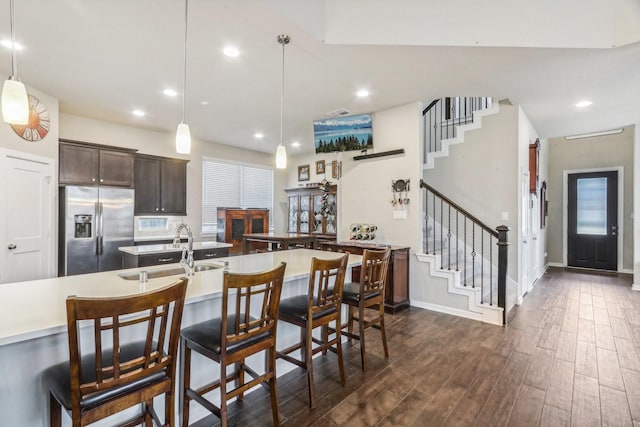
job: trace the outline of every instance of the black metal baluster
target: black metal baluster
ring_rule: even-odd
[[[493,247],[491,242],[492,240],[491,235],[489,238],[489,242],[490,256],[489,254],[490,260],[489,266],[490,268],[490,281],[491,285],[490,290],[490,305],[493,305],[493,289],[494,285],[493,274],[493,265],[492,261]]]
[[[433,228],[433,255],[435,255],[436,247],[436,223],[435,225],[436,219],[436,197],[435,193],[431,193],[433,194],[433,217],[432,215],[434,225]]]
[[[443,201],[444,200],[440,199],[440,237],[441,265],[440,263],[441,268],[444,268],[444,260],[443,255],[444,257],[443,244]]]
[[[464,215],[464,243],[463,247],[464,253],[463,276],[464,285],[466,288],[467,284],[467,278],[466,276],[467,266],[467,217],[468,216]]]
[[[448,233],[447,231],[448,245],[448,270],[451,270],[451,229],[450,231],[451,225],[451,206],[452,205],[448,204],[448,222],[447,227]]]
[[[481,300],[483,304],[484,302],[484,270],[484,237],[485,231],[481,229],[481,245],[480,254],[481,278],[480,282],[481,286],[481,293],[482,297]]]
[[[459,234],[458,220],[459,218],[459,212],[460,211],[456,210],[456,271],[459,271],[459,239],[460,241]]]
[[[475,224],[476,223],[472,222],[472,250],[471,254],[472,260],[472,288],[475,288],[475,258],[476,254],[475,249]]]
[[[427,188],[427,192],[425,198],[425,254],[429,254],[429,242],[428,244],[429,236],[429,228],[428,224],[429,224],[428,200],[428,196],[429,192]]]

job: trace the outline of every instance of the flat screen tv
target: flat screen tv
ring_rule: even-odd
[[[359,115],[334,118],[330,118],[314,121],[314,129],[315,149],[316,153],[324,153],[338,151],[365,150],[373,148],[372,125],[372,114]]]

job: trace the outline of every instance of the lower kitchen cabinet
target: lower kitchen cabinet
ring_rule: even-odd
[[[176,263],[180,262],[182,254],[181,250],[168,252],[142,255],[135,255],[125,252],[122,253],[123,264],[123,268],[134,268]],[[225,257],[229,256],[229,248],[211,248],[194,250],[194,261]]]
[[[392,314],[409,307],[409,247],[397,246],[391,245],[391,256],[388,268],[387,279],[385,285],[385,311]],[[343,242],[337,242],[320,242],[320,249],[324,250],[362,255],[365,249],[374,249],[379,250],[384,248],[374,244]],[[360,278],[360,267],[354,267],[352,270],[352,282],[359,282]]]

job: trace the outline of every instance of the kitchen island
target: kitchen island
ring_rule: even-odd
[[[0,419],[3,426],[48,426],[48,393],[42,381],[42,372],[45,368],[69,359],[65,302],[67,295],[94,297],[110,297],[120,295],[132,295],[160,288],[176,281],[181,275],[158,277],[141,284],[138,280],[124,280],[119,274],[135,273],[141,269],[123,270],[5,284],[0,285]],[[211,261],[198,261],[195,265],[210,264],[220,267],[228,260],[230,271],[249,273],[263,271],[283,262],[287,263],[282,298],[306,293],[311,257],[329,259],[337,257],[336,253],[304,249],[290,250],[222,258]],[[196,273],[189,281],[182,323],[184,327],[221,315],[222,267]],[[299,329],[281,322],[278,327],[278,349],[295,343],[299,337]],[[194,359],[192,377],[205,381],[204,376],[215,372],[210,365]],[[278,376],[294,368],[294,365],[279,360],[277,367]],[[249,364],[261,371],[265,359],[258,355],[249,359]],[[132,413],[125,412],[95,425],[111,425]],[[179,264],[144,268],[150,273],[169,268],[178,268]],[[207,415],[204,409],[193,406],[193,420]],[[360,264],[362,258],[358,255],[350,255],[348,265],[352,267]],[[156,403],[158,410],[162,412],[162,403],[159,399]],[[93,331],[84,329],[88,337]]]
[[[175,263],[180,261],[183,248],[187,246],[187,243],[181,243],[178,247],[171,244],[157,244],[130,246],[120,247],[119,249],[122,253],[122,268],[128,268],[143,267],[148,266]],[[229,250],[233,245],[221,242],[193,242],[194,260],[201,260],[225,257],[229,256]]]

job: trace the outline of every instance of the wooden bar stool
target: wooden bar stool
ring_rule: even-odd
[[[162,289],[133,296],[113,298],[84,298],[71,296],[66,299],[70,361],[48,368],[44,373],[44,379],[50,390],[50,425],[59,427],[61,423],[61,405],[70,413],[73,427],[84,426],[138,404],[143,403],[143,413],[126,425],[146,424],[151,427],[153,420],[158,425],[174,426],[175,410],[174,394],[176,361],[180,326],[187,283],[187,279],[183,278],[178,282]],[[93,347],[93,352],[82,352],[80,344],[79,325],[81,321],[93,321],[93,346],[88,346],[88,340],[83,336],[83,348]],[[165,421],[162,425],[153,408],[153,397],[165,394]],[[142,339],[131,343],[122,343],[119,336],[136,332]]]
[[[281,358],[297,365],[307,370],[310,408],[316,408],[313,374],[313,365],[312,360],[313,354],[335,347],[338,358],[339,371],[341,384],[345,385],[345,378],[341,340],[341,332],[339,326],[341,322],[341,306],[342,294],[348,258],[348,253],[339,258],[331,260],[312,258],[311,268],[308,291],[307,295],[300,295],[283,300],[280,305],[280,320],[299,326],[301,330],[301,341],[296,344],[277,353],[277,357]],[[329,341],[327,330],[329,323],[336,321],[335,337]],[[312,330],[319,327],[323,327],[322,340],[317,339],[312,337]],[[298,349],[302,349],[302,361],[288,355]],[[313,349],[313,342],[321,345]]]
[[[268,382],[271,396],[272,413],[274,425],[279,426],[279,412],[277,396],[275,367],[276,353],[275,344],[279,302],[286,264],[282,263],[277,267],[268,271],[252,274],[235,274],[224,272],[222,307],[222,316],[185,328],[181,333],[181,378],[179,404],[182,412],[182,426],[188,426],[190,401],[194,400],[220,418],[222,426],[227,426],[227,402],[234,397],[242,398],[245,391],[261,383]],[[220,364],[220,378],[196,390],[192,389],[190,383],[190,368],[192,350]],[[259,375],[245,364],[245,358],[263,350],[267,351],[266,373]],[[220,388],[220,407],[216,406],[203,395]],[[227,390],[227,382],[236,381],[235,389]],[[228,365],[235,365],[233,373],[227,374]],[[245,383],[245,373],[249,374],[253,379]],[[252,303],[257,308],[251,313]]]
[[[384,288],[391,251],[387,248],[383,250],[364,249],[359,283],[349,283],[344,285],[342,302],[348,305],[348,317],[346,325],[342,325],[342,329],[347,328],[347,332],[342,332],[350,339],[358,339],[360,343],[362,370],[366,370],[365,339],[365,329],[375,325],[380,327],[385,358],[388,358],[388,352],[384,319]],[[365,317],[365,309],[370,313],[375,310],[380,313],[366,321]],[[355,321],[358,321],[358,334],[353,333]],[[353,314],[357,310],[357,319]]]

